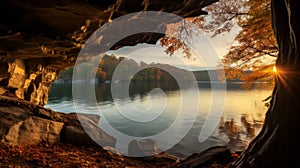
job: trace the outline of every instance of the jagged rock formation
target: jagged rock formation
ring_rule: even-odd
[[[202,8],[218,0],[187,0],[183,1],[175,0],[108,0],[104,1],[88,0],[68,0],[64,1],[60,0],[45,1],[39,0],[2,0],[0,3],[1,20],[0,25],[0,94],[6,94],[13,95],[39,105],[43,105],[47,103],[49,89],[51,84],[56,78],[60,71],[74,64],[78,53],[86,40],[95,30],[107,22],[115,18],[129,13],[141,11],[160,11],[169,12],[184,17],[198,16],[205,13]],[[142,42],[149,43],[154,43],[163,36],[162,34],[148,33],[142,33],[123,39],[116,44],[110,49],[116,49],[128,45],[135,45]]]
[[[48,60],[38,59],[25,59],[17,58],[12,62],[2,62],[1,70],[4,72],[0,74],[2,93],[3,94],[8,92],[13,93],[19,98],[23,99],[28,100],[33,103],[41,105],[45,105],[48,100],[48,95],[51,83],[55,81],[59,72],[56,68],[47,65]]]

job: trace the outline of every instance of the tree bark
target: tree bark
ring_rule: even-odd
[[[300,138],[300,55],[299,51],[300,47],[300,14],[296,11],[300,9],[300,0],[272,0],[272,17],[273,29],[276,36],[279,48],[279,54],[276,64],[278,72],[275,76],[275,87],[272,96],[271,104],[267,112],[263,128],[257,137],[251,142],[246,150],[242,154],[230,167],[262,167],[266,168],[271,167],[295,167],[292,165],[298,165],[298,158]]]

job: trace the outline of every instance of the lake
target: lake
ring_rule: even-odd
[[[95,87],[97,105],[92,104],[83,100],[77,103],[81,108],[93,114],[97,114],[101,116],[100,127],[105,130],[106,125],[101,125],[103,118],[115,129],[129,136],[144,137],[155,135],[162,132],[172,126],[175,121],[180,121],[172,135],[163,137],[162,142],[158,142],[159,149],[161,144],[170,142],[172,139],[177,138],[184,134],[187,134],[177,143],[172,145],[172,148],[168,149],[167,152],[180,158],[184,158],[196,152],[200,152],[210,147],[218,145],[228,145],[234,150],[243,150],[252,138],[246,137],[242,137],[243,145],[229,144],[229,138],[216,127],[211,135],[203,142],[199,142],[199,135],[208,113],[216,113],[221,112],[210,111],[214,105],[211,88],[211,84],[206,82],[200,82],[192,84],[197,86],[197,88],[192,87],[187,83],[185,87],[180,88],[176,83],[159,83],[153,82],[131,83],[129,87],[128,97],[124,96],[114,97],[111,91],[111,84],[107,83],[94,84],[86,82],[79,82],[74,84],[83,88],[88,87]],[[235,124],[242,130],[241,116],[246,116],[251,123],[262,123],[267,109],[262,101],[271,94],[271,90],[245,90],[241,89],[241,83],[227,83],[227,90],[215,90],[215,95],[225,95],[224,104],[222,115],[225,121],[229,121],[233,119]],[[56,83],[51,86],[48,104],[45,106],[57,111],[68,113],[76,111],[74,105],[72,95],[72,83]],[[135,118],[146,121],[140,122],[131,120],[127,117]],[[199,95],[196,105],[193,95]],[[186,129],[191,124],[191,128],[188,132],[183,133]],[[160,104],[164,103],[157,108],[152,105]],[[255,129],[255,135],[259,131],[259,127]],[[120,147],[121,152],[127,150]],[[132,105],[139,110],[133,110]],[[178,115],[181,109],[183,115]],[[181,95],[192,95],[183,97]],[[122,114],[118,113],[122,109]],[[154,118],[150,120],[149,116]],[[159,87],[160,90],[154,89]],[[182,106],[183,101],[186,103]]]

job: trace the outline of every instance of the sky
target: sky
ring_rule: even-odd
[[[113,54],[119,57],[124,57],[133,59],[138,63],[142,61],[149,64],[153,62],[156,63],[162,63],[167,64],[178,67],[183,69],[192,70],[215,69],[218,64],[217,63],[227,52],[228,49],[232,44],[236,35],[238,32],[238,28],[234,28],[231,32],[222,34],[217,36],[218,37],[211,38],[211,36],[203,33],[198,33],[193,35],[193,39],[189,41],[190,47],[193,49],[191,58],[185,58],[183,54],[182,55],[180,51],[171,56],[165,53],[165,48],[161,47],[158,42],[156,45],[143,44],[139,44],[135,46],[131,47],[124,47],[120,49],[113,51],[106,52],[109,54]]]

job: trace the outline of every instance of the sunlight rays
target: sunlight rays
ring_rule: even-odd
[[[273,66],[273,71],[276,75],[277,72],[277,70],[276,66]]]

